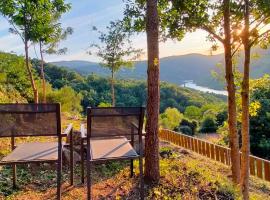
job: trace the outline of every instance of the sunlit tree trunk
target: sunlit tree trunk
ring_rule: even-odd
[[[249,82],[250,64],[250,60],[251,48],[249,40],[249,19],[250,15],[249,6],[249,0],[245,0],[245,4],[244,25],[244,29],[243,33],[242,38],[244,49],[245,56],[244,59],[244,71],[242,85],[241,97],[242,103],[242,124],[241,128],[242,140],[242,149],[241,147],[242,152],[241,173],[241,186],[244,200],[248,200],[249,198],[249,182],[248,184],[249,178],[249,157],[250,149],[249,126]]]
[[[46,83],[44,69],[44,61],[42,49],[42,44],[43,43],[39,42],[40,48],[41,64],[41,74],[42,82],[43,98],[43,103],[46,103]]]
[[[228,95],[228,117],[229,133],[231,153],[232,167],[232,173],[233,181],[235,184],[239,184],[240,180],[240,163],[239,144],[239,140],[237,130],[237,122],[236,99],[236,95],[235,97],[236,90],[234,80],[233,68],[232,59],[231,37],[230,10],[230,0],[225,0],[223,1],[224,7],[224,31],[225,37],[224,41],[225,63],[225,69]]]
[[[34,96],[34,102],[37,103],[38,103],[38,91],[36,87],[35,82],[31,68],[29,61],[28,48],[28,42],[26,38],[24,42],[25,48],[25,61],[27,69],[31,83],[32,88]]]
[[[160,91],[159,68],[159,23],[157,5],[157,0],[147,0],[147,22],[146,26],[147,38],[148,60],[148,65],[147,76],[148,74],[147,84],[148,88],[147,93],[147,117],[146,132],[147,132],[145,148],[145,177],[146,181],[153,182],[158,182],[160,177],[159,160],[159,145],[158,130],[159,132],[158,123],[159,116],[160,96]]]
[[[112,103],[112,107],[116,106],[115,105],[115,95],[114,80],[114,72],[112,68],[111,73],[111,93]]]

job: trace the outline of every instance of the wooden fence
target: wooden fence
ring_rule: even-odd
[[[229,148],[211,143],[201,139],[185,135],[180,133],[165,129],[161,129],[159,133],[160,140],[161,139],[170,142],[174,144],[193,151],[209,158],[227,165],[230,166],[231,164],[230,148]],[[270,161],[257,157],[250,155],[250,174],[259,178],[263,179],[267,181],[270,181]]]

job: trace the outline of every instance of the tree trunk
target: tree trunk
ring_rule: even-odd
[[[249,198],[249,182],[248,184],[249,178],[249,158],[250,148],[249,127],[249,82],[250,64],[250,60],[251,48],[249,42],[249,0],[245,0],[244,29],[243,35],[242,38],[244,49],[245,56],[244,61],[244,71],[243,78],[241,95],[242,101],[242,125],[241,129],[242,139],[242,152],[241,173],[241,185],[243,197],[244,200],[248,200]]]
[[[114,72],[112,69],[111,74],[111,93],[112,103],[112,107],[115,107],[115,97],[114,82]]]
[[[42,45],[40,41],[39,44],[40,44],[40,48],[41,64],[41,75],[42,81],[43,97],[43,103],[46,103],[46,83],[44,69],[44,61],[42,49]]]
[[[159,160],[159,142],[158,133],[159,129],[158,124],[159,115],[160,97],[160,91],[159,68],[159,23],[157,5],[157,0],[147,0],[147,22],[146,26],[147,36],[148,60],[148,68],[147,73],[148,77],[147,84],[148,88],[147,93],[147,116],[146,133],[147,131],[145,146],[145,180],[149,182],[158,182],[160,177]]]
[[[230,0],[225,0],[223,1],[224,7],[224,31],[225,37],[224,41],[225,63],[225,68],[228,96],[228,117],[229,133],[231,153],[232,167],[232,173],[233,181],[236,185],[240,183],[240,163],[239,144],[239,140],[237,130],[237,119],[236,102],[236,98],[235,94],[236,92],[234,80],[233,68],[232,59],[231,37],[230,10]]]
[[[28,48],[28,43],[26,38],[24,43],[25,47],[25,60],[27,69],[31,83],[32,88],[34,96],[34,102],[37,103],[38,103],[38,93],[35,83],[35,79],[34,81],[33,75],[31,69],[30,62],[29,64]]]

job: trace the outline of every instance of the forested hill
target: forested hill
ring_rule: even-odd
[[[223,89],[222,84],[218,81],[211,75],[211,71],[219,71],[217,65],[223,62],[223,54],[221,54],[210,56],[198,54],[189,54],[185,55],[167,57],[161,59],[160,64],[161,68],[160,73],[161,80],[169,82],[176,84],[181,84],[186,80],[194,80],[195,83],[202,86],[206,86],[210,88],[219,89]],[[106,69],[101,67],[98,63],[85,61],[61,61],[52,63],[58,66],[63,66],[75,70],[81,74],[89,74],[94,73],[102,75],[108,75],[109,71]],[[266,73],[270,74],[270,52],[264,50],[256,49],[253,53],[253,55],[258,55],[260,57],[254,56],[252,60],[251,77],[256,78],[262,77],[261,76]],[[125,78],[146,79],[146,69],[147,65],[146,61],[138,61],[133,69],[123,69],[117,74],[118,78]]]
[[[110,82],[107,78],[103,77],[98,74],[93,74],[86,76],[82,76],[77,72],[50,64],[45,64],[45,71],[47,82],[47,100],[52,102],[55,101],[60,102],[64,105],[63,108],[67,108],[72,105],[73,111],[82,111],[77,107],[81,105],[83,109],[88,106],[97,106],[101,103],[111,103],[110,88]],[[14,102],[33,101],[31,86],[26,69],[24,65],[24,58],[13,54],[4,53],[0,53],[0,70],[1,74],[0,79],[1,84],[0,91],[1,102]],[[220,103],[225,101],[226,97],[212,94],[208,94],[185,88],[180,87],[176,85],[163,82],[161,84],[161,113],[168,107],[174,107],[183,112],[187,106],[192,105],[200,107],[206,104],[213,103]],[[146,99],[146,82],[143,80],[138,80],[118,79],[116,82],[116,98],[117,106],[138,106],[145,105]],[[40,99],[42,95],[40,76],[40,62],[37,60],[32,60],[33,69],[37,85],[39,89]]]
[[[60,88],[66,85],[71,86],[75,91],[80,92],[83,96],[82,103],[83,107],[92,106],[98,106],[102,102],[111,103],[110,88],[110,81],[106,78],[95,74],[91,74],[86,77],[82,77],[77,73],[48,63],[44,69],[48,79],[54,88]],[[195,105],[199,107],[206,104],[213,103],[224,102],[227,97],[212,94],[208,94],[185,88],[172,84],[163,81],[161,84],[161,113],[168,107],[174,107],[183,112],[188,105]],[[140,106],[146,104],[146,82],[143,80],[119,79],[115,83],[116,95],[116,106]]]

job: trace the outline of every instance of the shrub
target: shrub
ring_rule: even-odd
[[[191,105],[193,106],[190,106],[186,107],[184,114],[185,116],[186,117],[190,119],[198,119],[196,120],[200,119],[201,115],[202,115],[201,111],[199,107],[195,106]]]
[[[201,127],[200,132],[205,133],[213,133],[217,131],[217,127],[216,122],[213,118],[207,117],[202,121],[202,123]]]
[[[197,121],[193,120],[191,121],[187,119],[183,119],[179,125],[179,127],[177,127],[177,131],[180,131],[180,127],[185,126],[189,127],[190,128],[192,133],[191,134],[191,135],[195,135],[198,124]]]
[[[179,129],[179,131],[183,133],[183,134],[190,135],[190,136],[194,135],[191,128],[188,126],[180,126]]]
[[[167,108],[164,113],[163,112],[160,116],[160,122],[162,127],[165,128],[172,130],[173,130],[178,126],[181,121],[183,117],[183,114],[179,112],[176,108]]]

